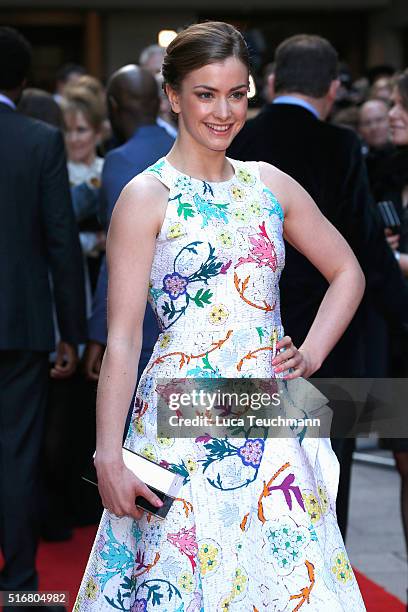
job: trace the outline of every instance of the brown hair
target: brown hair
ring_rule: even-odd
[[[275,54],[275,82],[274,87],[276,93],[297,93],[316,98],[326,96],[332,81],[338,77],[338,59],[337,52],[328,40],[317,35],[299,34],[284,40],[277,48]]]
[[[394,84],[397,88],[400,95],[402,99],[402,104],[404,109],[408,111],[408,69],[407,69],[395,77]]]
[[[64,114],[72,112],[82,112],[89,123],[95,131],[99,131],[101,128],[106,115],[104,105],[99,97],[94,94],[87,86],[71,86],[67,91],[62,105]]]
[[[164,80],[164,87],[167,83],[175,90],[179,90],[184,78],[191,72],[212,63],[221,62],[230,57],[237,57],[250,71],[250,61],[248,49],[242,34],[232,25],[222,22],[211,21],[192,25],[180,32],[167,48],[162,67],[162,72]]]

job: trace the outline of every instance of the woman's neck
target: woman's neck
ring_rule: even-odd
[[[92,153],[86,158],[82,160],[77,162],[73,162],[73,163],[82,164],[89,167],[92,166],[96,159],[96,153]]]
[[[194,178],[205,180],[209,182],[219,182],[229,180],[233,174],[233,170],[225,155],[225,151],[213,151],[191,139],[185,138],[179,134],[175,143],[167,157],[169,161],[176,169],[185,174]]]

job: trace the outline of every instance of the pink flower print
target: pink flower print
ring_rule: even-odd
[[[189,529],[183,528],[177,533],[167,535],[167,540],[177,548],[183,554],[187,556],[191,564],[193,573],[194,573],[196,567],[196,563],[195,559],[197,555],[198,547],[196,539],[196,532],[195,525]]]
[[[244,465],[250,466],[254,468],[258,468],[260,464],[262,457],[264,449],[264,440],[260,439],[251,439],[246,441],[244,445],[238,449],[238,453]]]
[[[221,268],[220,269],[220,274],[226,274],[232,263],[232,260],[229,260],[227,263],[223,264]]]
[[[292,508],[292,498],[291,496],[292,494],[303,511],[306,511],[301,492],[299,487],[294,484],[295,478],[295,474],[289,474],[280,485],[269,486],[268,488],[270,492],[277,490],[281,490],[283,493],[287,504],[290,511]]]
[[[188,283],[188,279],[176,272],[166,275],[163,280],[163,291],[169,295],[172,300],[176,299],[181,295],[186,293]]]
[[[268,235],[265,226],[265,221],[259,227],[259,232],[256,234],[257,238],[253,236],[248,237],[252,246],[250,249],[250,254],[246,257],[240,257],[235,267],[236,268],[246,263],[256,263],[258,268],[265,266],[269,267],[272,271],[276,271],[277,267],[277,257],[274,244]]]
[[[147,600],[143,598],[144,599],[136,599],[131,608],[130,612],[146,612],[147,610]]]

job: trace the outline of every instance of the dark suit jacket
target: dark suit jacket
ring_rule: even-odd
[[[130,180],[168,153],[175,140],[162,128],[156,125],[147,125],[139,128],[129,141],[109,153],[106,158],[102,176],[102,194],[106,208],[102,213],[108,227],[115,204],[122,190]],[[93,310],[88,326],[89,339],[103,344],[107,343],[107,315],[106,310],[108,283],[106,260],[104,259],[100,270],[97,287],[93,302]],[[147,304],[143,325],[143,344],[139,364],[139,376],[147,364],[159,333],[157,321],[150,304]]]
[[[56,312],[62,340],[74,344],[85,341],[86,329],[83,272],[80,245],[70,197],[63,138],[58,130],[42,122],[24,116],[0,102],[0,339],[0,350],[51,351],[55,346],[49,272],[51,274]]]
[[[366,275],[369,299],[360,309],[347,331],[328,357],[317,375],[345,377],[366,375],[362,319],[365,309],[373,304],[387,317],[406,321],[408,310],[408,295],[397,263],[385,240],[382,225],[370,197],[366,173],[359,140],[351,130],[334,126],[319,120],[307,109],[291,104],[269,104],[257,116],[248,122],[232,144],[228,153],[233,158],[269,162],[293,177],[309,192],[323,213],[343,235],[354,251]],[[286,265],[280,282],[282,319],[286,331],[298,347],[303,342],[315,317],[328,283],[306,258],[286,243]]]

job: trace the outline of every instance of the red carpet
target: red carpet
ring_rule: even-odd
[[[69,610],[71,610],[87,560],[90,548],[96,531],[96,527],[87,527],[75,530],[74,538],[70,541],[65,543],[42,543],[39,550],[38,561],[38,568],[40,576],[40,590],[55,590],[70,591],[70,603]],[[388,593],[381,587],[356,570],[356,574],[368,612],[405,612],[405,605],[394,596]],[[308,612],[306,604],[303,612]]]

